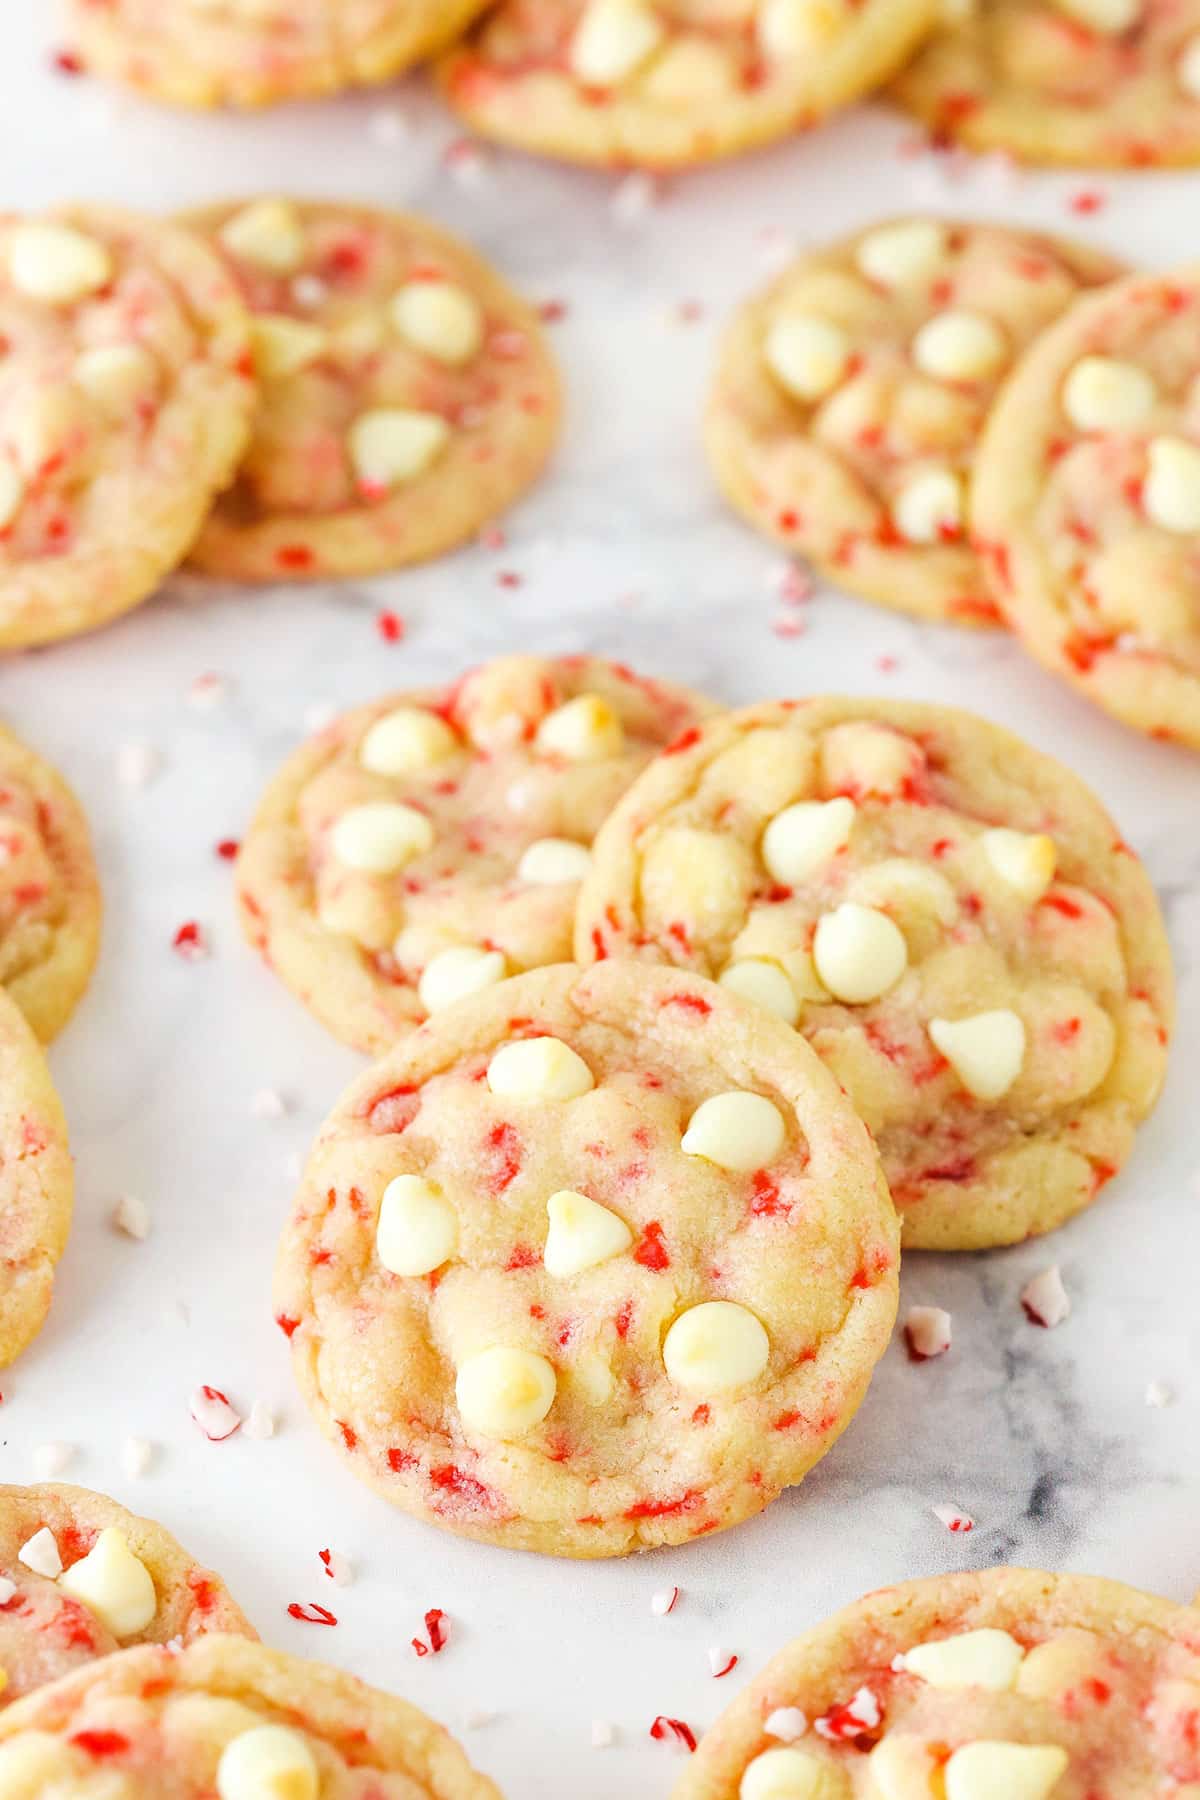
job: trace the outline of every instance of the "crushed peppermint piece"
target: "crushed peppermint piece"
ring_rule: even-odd
[[[596,1719],[591,1722],[590,1733],[590,1742],[593,1749],[601,1750],[612,1747],[616,1740],[616,1734],[614,1726],[606,1720]]]
[[[162,752],[154,746],[143,742],[129,742],[120,746],[116,754],[116,773],[119,784],[124,787],[141,789],[149,785],[165,767],[165,758]]]
[[[298,1621],[332,1627],[338,1624],[336,1616],[326,1608],[318,1603],[303,1603],[293,1602],[288,1605],[287,1610],[288,1616]]]
[[[672,1613],[679,1599],[680,1593],[678,1586],[673,1587],[656,1591],[651,1597],[650,1610],[655,1616],[662,1617]]]
[[[952,1533],[968,1533],[974,1529],[975,1523],[973,1518],[956,1506],[948,1504],[936,1504],[931,1509],[933,1516]]]
[[[113,1228],[128,1237],[137,1241],[144,1241],[149,1235],[151,1224],[149,1209],[143,1199],[126,1193],[118,1198],[111,1213],[111,1221]]]
[[[18,1550],[18,1560],[35,1573],[52,1580],[57,1579],[63,1572],[63,1564],[56,1540],[48,1527],[43,1526]]]
[[[211,953],[210,944],[202,926],[195,920],[186,922],[177,929],[172,940],[172,948],[186,961],[198,961],[207,958]]]
[[[223,1441],[236,1433],[242,1423],[242,1418],[222,1391],[208,1385],[201,1385],[193,1393],[188,1404],[192,1419],[210,1441],[217,1442]]]
[[[850,1701],[834,1707],[813,1723],[817,1734],[832,1742],[852,1741],[878,1729],[882,1716],[879,1702],[873,1691],[864,1684],[853,1696]]]
[[[783,1707],[773,1710],[765,1719],[763,1727],[766,1734],[784,1743],[796,1742],[804,1736],[808,1729],[808,1717],[801,1709],[794,1707]]]
[[[261,1400],[255,1400],[243,1425],[243,1435],[254,1440],[265,1440],[274,1436],[276,1431],[276,1421],[274,1415]]]
[[[154,1446],[147,1440],[131,1436],[125,1439],[122,1446],[121,1459],[124,1473],[131,1479],[141,1478],[148,1473],[154,1458]]]
[[[1160,1380],[1152,1380],[1147,1386],[1145,1392],[1145,1402],[1147,1406],[1159,1409],[1167,1407],[1174,1402],[1175,1394],[1170,1385]]]
[[[697,1742],[694,1731],[685,1721],[659,1714],[653,1721],[649,1730],[650,1737],[656,1741],[672,1743],[676,1748],[686,1750],[689,1754],[696,1752]]]
[[[237,859],[241,846],[239,840],[232,838],[226,838],[218,841],[215,846],[215,853],[219,860],[231,862]]]
[[[327,1576],[339,1587],[350,1587],[354,1580],[354,1570],[349,1560],[338,1552],[329,1548],[318,1551],[318,1555]]]
[[[394,611],[385,609],[379,611],[376,615],[375,623],[378,634],[385,642],[392,643],[401,641],[405,634],[405,623],[402,617]]]
[[[269,1089],[260,1089],[253,1095],[250,1106],[251,1116],[261,1120],[277,1120],[285,1117],[289,1109],[286,1097],[277,1090]]]
[[[17,1593],[16,1584],[7,1577],[0,1576],[0,1608],[7,1606]]]
[[[214,671],[208,671],[195,678],[189,687],[188,698],[189,704],[198,711],[208,711],[213,709],[226,699],[231,690],[231,685],[226,677]]]
[[[724,1678],[738,1665],[740,1658],[738,1654],[718,1646],[711,1646],[708,1651],[708,1660],[712,1676],[716,1679]]]
[[[611,215],[615,223],[622,226],[629,226],[640,222],[657,205],[660,191],[657,181],[648,172],[638,171],[625,176],[615,189],[610,202]]]
[[[1058,1265],[1054,1264],[1041,1271],[1026,1284],[1020,1295],[1021,1304],[1030,1322],[1047,1329],[1059,1326],[1071,1313],[1071,1301],[1063,1283]]]
[[[75,1447],[71,1444],[59,1441],[43,1443],[34,1448],[32,1460],[37,1477],[40,1481],[51,1481],[63,1474],[70,1465],[75,1455]]]
[[[942,1308],[927,1306],[915,1306],[910,1308],[906,1316],[904,1330],[910,1359],[916,1361],[927,1360],[941,1355],[950,1349],[952,1339],[951,1314]]]
[[[482,146],[470,138],[459,138],[449,145],[443,155],[443,165],[459,185],[465,187],[476,187],[482,184],[488,174],[489,160]]]

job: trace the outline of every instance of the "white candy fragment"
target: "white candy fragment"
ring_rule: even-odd
[[[1021,1304],[1031,1322],[1046,1328],[1054,1328],[1064,1322],[1071,1312],[1071,1302],[1057,1265],[1050,1265],[1032,1278],[1023,1288],[1020,1295]]]
[[[252,1117],[265,1121],[278,1121],[286,1116],[289,1109],[286,1097],[277,1090],[266,1088],[257,1090],[251,1098],[250,1111]]]
[[[467,1428],[503,1440],[518,1439],[543,1421],[550,1411],[556,1395],[557,1380],[554,1369],[545,1358],[525,1350],[496,1346],[473,1355],[459,1368],[456,1379],[456,1399],[460,1415]]]
[[[800,1709],[795,1707],[781,1707],[772,1711],[763,1722],[763,1729],[766,1734],[777,1739],[782,1743],[789,1744],[799,1740],[806,1734],[808,1727],[807,1715]]]
[[[786,1141],[786,1126],[782,1115],[773,1102],[757,1094],[738,1090],[710,1097],[696,1109],[681,1140],[681,1147],[685,1154],[701,1157],[729,1171],[751,1172],[770,1164],[783,1148]]]
[[[927,1359],[944,1354],[951,1347],[952,1335],[951,1313],[941,1308],[928,1306],[913,1306],[907,1313],[904,1330],[910,1351],[916,1358]]]
[[[957,1749],[944,1767],[946,1800],[1048,1800],[1069,1765],[1068,1751],[1056,1746],[1021,1745],[1002,1742],[980,1741]]]
[[[303,225],[295,208],[283,200],[263,200],[252,204],[232,216],[221,229],[219,236],[226,249],[239,258],[273,274],[292,274],[304,260],[305,242]]]
[[[278,1725],[266,1725],[252,1728],[231,1739],[221,1755],[216,1774],[216,1787],[219,1800],[317,1800],[322,1784],[318,1765],[304,1737],[290,1728]]]
[[[913,284],[930,279],[943,264],[945,256],[945,236],[943,226],[932,220],[914,219],[883,226],[866,234],[858,245],[856,259],[859,269],[870,279],[888,288]]]
[[[1181,534],[1200,532],[1200,447],[1182,438],[1162,436],[1153,439],[1148,448],[1148,468],[1142,492],[1143,505],[1149,518],[1164,529]]]
[[[56,1540],[48,1527],[41,1527],[18,1551],[18,1560],[35,1573],[51,1580],[56,1579],[62,1574],[63,1566]]]
[[[1070,370],[1063,387],[1063,405],[1069,421],[1081,431],[1100,431],[1132,428],[1143,421],[1153,409],[1157,398],[1157,389],[1151,377],[1137,365],[1100,355],[1089,355],[1080,359]]]
[[[144,1241],[149,1235],[151,1224],[149,1208],[143,1200],[136,1196],[124,1194],[115,1202],[111,1217],[113,1228],[136,1241]]]
[[[685,1391],[706,1394],[725,1393],[753,1382],[767,1366],[771,1345],[763,1324],[746,1308],[731,1301],[702,1302],[679,1315],[667,1332],[663,1346],[663,1362],[670,1380]]]
[[[542,1037],[514,1041],[503,1046],[494,1053],[488,1067],[487,1082],[491,1092],[497,1096],[522,1100],[569,1100],[589,1092],[595,1085],[591,1070],[576,1052],[556,1037]]]
[[[1026,1031],[1022,1019],[1010,1009],[995,1009],[956,1021],[933,1019],[928,1024],[929,1036],[940,1053],[948,1061],[964,1087],[977,1099],[988,1103],[1001,1098],[1013,1085],[1021,1071],[1026,1051]]]
[[[845,797],[839,797],[826,802],[797,802],[774,816],[764,830],[761,846],[762,860],[774,880],[785,885],[798,885],[831,860],[849,842],[856,815],[855,802]]]
[[[336,859],[346,867],[372,874],[385,875],[394,873],[431,849],[434,842],[434,829],[425,814],[403,803],[371,802],[350,809],[338,819],[331,834],[331,848]]]
[[[405,1277],[418,1277],[436,1270],[455,1252],[458,1239],[457,1215],[439,1187],[422,1177],[412,1174],[403,1174],[390,1181],[382,1196],[376,1234],[376,1251],[382,1265],[392,1273]]]
[[[346,445],[358,480],[367,491],[384,492],[412,481],[428,469],[450,440],[450,427],[440,414],[411,409],[394,408],[372,410],[358,416],[350,428]]]
[[[936,314],[921,327],[913,341],[912,352],[915,364],[923,372],[940,380],[975,382],[997,374],[1009,354],[1007,341],[1001,328],[988,316],[967,310],[952,310]]]
[[[590,1744],[593,1749],[601,1750],[612,1747],[616,1740],[615,1728],[609,1721],[597,1719],[592,1721],[590,1732]]]
[[[113,260],[105,244],[72,227],[55,223],[32,222],[16,226],[8,241],[8,270],[14,287],[26,297],[49,304],[73,304],[104,288],[113,276]]]
[[[75,1455],[74,1445],[59,1441],[38,1445],[33,1452],[33,1464],[38,1481],[52,1481],[65,1472],[70,1465]]]
[[[145,1565],[134,1555],[122,1533],[112,1527],[101,1531],[89,1553],[63,1574],[59,1584],[62,1589],[89,1608],[119,1641],[128,1639],[145,1630],[157,1613],[158,1603],[153,1581]]]
[[[274,1437],[276,1429],[276,1421],[273,1414],[262,1401],[255,1399],[243,1427],[243,1436],[256,1441],[262,1441]]]
[[[664,28],[652,8],[641,0],[590,0],[569,45],[569,65],[576,78],[588,86],[610,87],[626,79],[648,60],[664,39]]]
[[[442,1010],[464,996],[478,992],[503,980],[507,972],[507,963],[503,952],[470,946],[453,946],[433,957],[425,969],[418,984],[418,995],[427,1012],[432,1013]]]
[[[409,282],[398,291],[392,301],[390,310],[393,326],[409,344],[448,366],[463,366],[477,354],[483,342],[484,324],[482,309],[471,294],[456,284],[440,280]]]
[[[123,1472],[131,1479],[140,1479],[148,1473],[154,1459],[154,1446],[147,1440],[136,1437],[127,1437],[122,1444],[121,1459]]]
[[[541,722],[536,733],[536,746],[542,753],[561,757],[570,762],[589,762],[619,755],[624,747],[624,730],[619,716],[602,696],[583,693],[549,713]]]
[[[839,325],[815,315],[798,315],[777,319],[766,336],[764,355],[769,369],[784,389],[795,398],[805,402],[813,402],[826,396],[844,377],[851,353],[850,338]]]
[[[560,838],[543,838],[530,844],[521,857],[517,871],[519,880],[532,884],[565,885],[582,881],[590,871],[592,857],[587,847],[571,840]]]
[[[399,707],[378,719],[365,734],[359,750],[359,761],[366,770],[386,776],[399,776],[430,767],[446,759],[460,749],[460,741],[451,726],[432,712],[418,707]]]
[[[908,961],[907,946],[902,932],[886,914],[854,902],[846,902],[830,913],[824,914],[818,922],[813,943],[813,959],[818,976],[830,993],[847,1004],[864,1004],[885,994],[904,974]]]
[[[1143,0],[1055,0],[1061,11],[1087,29],[1107,35],[1120,35],[1136,23],[1141,14]]]
[[[609,1209],[580,1193],[562,1189],[547,1200],[549,1228],[542,1259],[547,1273],[556,1278],[567,1278],[624,1252],[633,1243],[633,1234],[625,1222]]]
[[[1034,903],[1042,897],[1053,880],[1056,868],[1057,853],[1054,839],[1044,834],[1027,834],[1006,828],[993,828],[984,832],[979,840],[989,865],[997,877],[1029,903]]]
[[[1148,1383],[1145,1392],[1145,1402],[1148,1407],[1159,1409],[1165,1408],[1173,1404],[1175,1397],[1174,1391],[1168,1383],[1156,1379]]]
[[[976,1687],[998,1692],[1010,1690],[1014,1685],[1025,1651],[1006,1631],[984,1628],[917,1645],[905,1653],[905,1669],[934,1687],[944,1689]]]

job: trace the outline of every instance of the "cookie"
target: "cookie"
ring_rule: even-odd
[[[7,994],[0,991],[0,1368],[6,1367],[39,1332],[50,1304],[55,1267],[65,1248],[71,1221],[74,1178],[64,1115],[41,1048],[20,1011]]]
[[[951,0],[939,30],[895,81],[894,96],[939,134],[979,150],[1000,150],[1034,163],[1139,168],[1200,163],[1200,4],[1192,0],[1168,8],[1142,0]]]
[[[122,81],[143,94],[180,105],[204,108],[220,106],[255,107],[386,81],[450,43],[480,11],[486,0],[170,0],[68,0],[67,17],[74,51],[90,71]]]
[[[937,10],[929,0],[723,0],[720,5],[682,6],[669,0],[502,0],[438,68],[442,91],[472,129],[526,151],[587,163],[676,168],[741,153],[810,127],[889,79],[931,29]]]
[[[735,508],[766,534],[812,561],[842,587],[915,616],[981,625],[999,622],[996,605],[968,535],[976,444],[997,388],[1023,349],[1087,287],[1115,278],[1120,266],[1100,252],[1033,231],[916,216],[887,221],[800,260],[738,312],[726,336],[706,414],[706,445],[719,484]]]
[[[636,955],[698,971],[771,1010],[804,1035],[846,1090],[877,1139],[908,1247],[966,1250],[1010,1243],[1050,1230],[1087,1205],[1124,1162],[1162,1084],[1173,1005],[1169,951],[1157,900],[1143,869],[1095,798],[1071,772],[1006,731],[966,713],[927,704],[829,697],[761,705],[714,721],[643,773],[600,832],[578,910],[579,960]]]
[[[218,1577],[197,1565],[161,1525],[132,1515],[109,1498],[78,1487],[48,1484],[31,1487],[0,1486],[0,1708],[98,1658],[135,1643],[187,1643],[207,1632],[254,1634]]]
[[[997,1568],[916,1581],[881,1589],[800,1636],[772,1660],[704,1737],[675,1789],[674,1800],[856,1800],[1077,1800],[1192,1795],[1200,1782],[1197,1710],[1200,1691],[1200,1613],[1102,1578]]]
[[[1200,748],[1200,273],[1138,275],[1078,302],[1026,355],[1003,390],[980,449],[973,524],[997,599],[1032,654],[1122,721],[1152,735]]]
[[[123,1651],[40,1690],[0,1715],[0,1789],[8,1800],[100,1800],[101,1793],[125,1800],[434,1800],[501,1800],[495,1785],[472,1769],[460,1747],[439,1725],[405,1701],[368,1687],[340,1671],[274,1651],[240,1637],[212,1635],[179,1650],[147,1646]]]
[[[512,656],[485,665],[452,686],[395,695],[345,715],[294,755],[268,790],[244,843],[236,870],[239,904],[246,935],[287,983],[337,1036],[365,1051],[380,1054],[403,1033],[459,996],[523,970],[570,958],[577,891],[594,833],[641,768],[672,740],[717,709],[700,697],[599,659]]]
[[[186,222],[220,250],[254,317],[255,362],[263,393],[254,438],[234,484],[221,499],[193,552],[192,563],[206,572],[247,580],[293,580],[366,575],[431,558],[468,540],[515,501],[540,473],[557,435],[560,409],[558,375],[534,312],[471,251],[422,219],[338,203],[266,199],[191,213]]]
[[[57,772],[0,726],[0,980],[42,1041],[50,1040],[66,1022],[87,985],[98,954],[102,903],[87,821],[76,798]]]
[[[757,1514],[819,1461],[855,1413],[891,1331],[897,1304],[898,1226],[870,1138],[829,1074],[795,1034],[709,982],[673,971],[612,963],[584,972],[569,964],[516,977],[456,1005],[409,1036],[347,1091],[316,1140],[280,1250],[275,1302],[305,1400],[354,1473],[400,1508],[467,1537],[563,1556],[598,1557],[695,1539]]]
[[[221,263],[199,239],[167,223],[106,208],[81,205],[36,218],[0,217],[0,479],[0,648],[39,644],[97,627],[145,600],[186,554],[217,492],[230,479],[248,438],[255,399],[249,317]]]

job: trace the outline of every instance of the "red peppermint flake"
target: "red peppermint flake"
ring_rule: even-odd
[[[400,615],[390,610],[382,610],[376,614],[375,624],[378,634],[385,642],[394,643],[401,641],[405,634],[405,622]]]
[[[331,1627],[336,1626],[338,1621],[335,1615],[328,1609],[318,1603],[303,1603],[293,1602],[288,1605],[287,1610],[288,1616],[299,1621]]]
[[[195,920],[184,922],[177,930],[172,940],[172,947],[180,956],[189,961],[202,960],[210,955],[210,946],[206,935],[201,925]]]
[[[882,1713],[878,1699],[869,1687],[863,1685],[849,1701],[835,1706],[814,1722],[814,1728],[819,1735],[832,1742],[854,1742],[877,1731],[881,1723]]]
[[[110,1729],[93,1728],[81,1730],[70,1737],[70,1743],[95,1759],[102,1759],[124,1755],[131,1747],[130,1740],[120,1732]]]
[[[698,1746],[695,1734],[691,1727],[684,1721],[664,1715],[657,1715],[649,1729],[649,1736],[657,1741],[670,1743],[693,1754]]]
[[[970,1515],[953,1505],[938,1504],[931,1508],[934,1517],[951,1533],[960,1534],[968,1533],[974,1529],[975,1521]]]
[[[511,570],[505,570],[497,573],[495,579],[498,586],[507,589],[514,590],[522,586],[524,578],[519,572]]]
[[[542,303],[539,307],[539,316],[544,323],[554,323],[561,322],[567,315],[568,310],[567,303],[561,299],[551,299]]]
[[[235,861],[240,849],[240,841],[231,837],[219,841],[215,847],[215,853],[220,860],[227,861]]]
[[[222,1391],[206,1384],[199,1387],[191,1395],[189,1409],[192,1419],[211,1442],[220,1442],[232,1436],[241,1426],[242,1418]]]
[[[69,48],[61,48],[53,53],[51,59],[52,66],[56,73],[73,77],[80,76],[86,72],[86,66],[83,59],[78,52]]]
[[[415,1637],[411,1641],[411,1646],[418,1657],[422,1658],[430,1654],[429,1646],[421,1638]]]
[[[447,1616],[441,1609],[434,1608],[425,1612],[424,1621],[428,1641],[416,1636],[411,1641],[412,1648],[419,1658],[432,1654],[437,1655],[445,1648],[449,1640]]]
[[[657,1221],[651,1221],[645,1227],[641,1239],[633,1253],[634,1260],[641,1266],[655,1272],[662,1272],[670,1266],[670,1256],[664,1241],[662,1224]]]

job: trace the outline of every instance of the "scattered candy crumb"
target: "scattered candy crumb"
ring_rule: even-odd
[[[129,742],[119,747],[116,756],[116,775],[120,786],[138,789],[146,787],[155,779],[165,766],[165,758],[158,748],[143,742]]]
[[[740,1659],[738,1654],[719,1646],[711,1646],[708,1651],[708,1660],[711,1673],[715,1679],[720,1679],[728,1675],[738,1664]]]
[[[1166,1382],[1159,1380],[1153,1380],[1147,1384],[1145,1392],[1145,1402],[1148,1407],[1160,1409],[1170,1406],[1174,1401],[1176,1396],[1173,1389]]]
[[[32,1459],[38,1481],[52,1481],[63,1474],[74,1460],[75,1450],[73,1445],[58,1440],[41,1444],[34,1448]]]
[[[210,945],[203,928],[197,921],[187,921],[178,928],[172,940],[172,947],[181,958],[188,961],[198,961],[207,958],[211,953]]]
[[[652,1723],[649,1732],[650,1737],[657,1741],[670,1743],[676,1748],[692,1753],[696,1751],[697,1741],[695,1733],[685,1721],[659,1714]]]
[[[611,1723],[605,1720],[596,1719],[592,1721],[590,1732],[590,1739],[591,1747],[598,1750],[612,1747],[616,1740],[616,1734],[615,1729]]]
[[[329,1548],[318,1551],[318,1556],[326,1574],[336,1586],[344,1588],[352,1585],[354,1580],[354,1570],[349,1560],[338,1552]]]
[[[946,1353],[950,1348],[952,1340],[952,1320],[949,1312],[941,1308],[929,1306],[913,1306],[907,1313],[904,1329],[910,1359],[916,1361],[928,1360]]]
[[[113,1228],[133,1240],[144,1241],[149,1235],[151,1224],[149,1209],[143,1199],[129,1194],[119,1196],[112,1210],[111,1221]]]
[[[802,1738],[808,1730],[808,1717],[801,1709],[794,1707],[782,1707],[772,1711],[764,1721],[763,1728],[766,1734],[784,1743],[792,1743]]]
[[[274,1437],[276,1430],[276,1421],[274,1415],[261,1400],[255,1400],[244,1422],[242,1435],[253,1440],[264,1440]]]
[[[1053,1328],[1064,1322],[1071,1312],[1071,1301],[1064,1285],[1058,1265],[1050,1265],[1032,1278],[1021,1291],[1020,1300],[1029,1321],[1043,1328]]]
[[[656,1591],[651,1597],[650,1608],[653,1615],[661,1617],[670,1614],[674,1609],[680,1597],[680,1590],[677,1585],[673,1587]]]
[[[975,1529],[975,1521],[971,1516],[953,1504],[936,1504],[931,1509],[933,1516],[951,1533],[967,1533]]]
[[[129,1479],[138,1479],[143,1477],[150,1471],[155,1455],[154,1446],[147,1440],[131,1436],[124,1440],[121,1452],[121,1462],[123,1471]]]
[[[192,1392],[188,1407],[192,1419],[209,1440],[215,1442],[223,1441],[237,1432],[242,1423],[242,1418],[223,1392],[209,1385],[202,1385]]]

